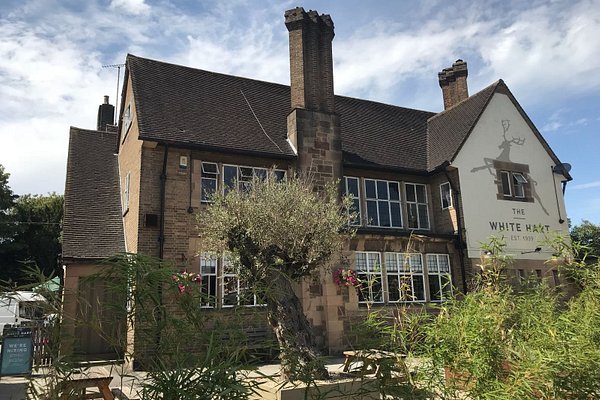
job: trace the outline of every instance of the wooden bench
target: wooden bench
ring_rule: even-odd
[[[357,372],[361,375],[375,374],[378,378],[384,375],[391,375],[392,368],[386,368],[385,365],[392,366],[399,360],[403,360],[407,356],[403,354],[379,350],[372,349],[366,350],[344,351],[345,360],[343,366],[343,372]],[[351,366],[356,363],[361,363],[360,367],[351,371]]]
[[[104,376],[96,377],[84,376],[82,377],[75,377],[65,381],[61,382],[58,386],[57,390],[60,395],[59,399],[95,399],[114,400],[114,397],[110,390],[109,385],[113,378],[112,376]],[[98,392],[87,393],[87,388],[98,388]]]

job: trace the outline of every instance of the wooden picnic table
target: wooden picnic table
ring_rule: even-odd
[[[110,390],[109,385],[113,378],[112,376],[105,376],[93,377],[86,376],[79,378],[74,378],[64,381],[60,384],[59,392],[62,393],[60,399],[72,399],[74,394],[77,394],[77,399],[95,399],[114,400],[114,397]],[[88,393],[86,392],[88,388],[97,388],[99,392]]]
[[[387,366],[395,364],[397,360],[406,358],[406,355],[399,353],[392,352],[373,349],[363,350],[343,351],[345,358],[343,369],[344,372],[351,372],[351,365],[357,363],[361,363],[361,366],[352,372],[357,372],[361,375],[374,374],[379,378],[385,374],[391,374],[390,368],[386,369],[384,366],[387,362]]]

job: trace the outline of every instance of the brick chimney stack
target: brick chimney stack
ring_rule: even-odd
[[[114,125],[114,113],[115,107],[109,103],[109,96],[105,95],[103,104],[100,105],[98,110],[97,125],[97,131],[107,131],[107,125]]]
[[[442,71],[438,73],[439,84],[442,89],[444,105],[444,109],[447,109],[455,105],[465,99],[469,97],[468,93],[467,80],[468,72],[467,63],[460,59],[457,59],[452,65],[452,67],[443,69]]]
[[[319,15],[317,11],[306,12],[301,6],[285,12],[285,23],[289,33],[291,92],[291,108],[302,108],[307,110],[331,113],[335,113],[333,80],[332,42],[334,35],[334,25],[330,16],[325,14]]]
[[[326,183],[342,179],[342,159],[341,128],[339,116],[335,112],[333,80],[332,42],[334,35],[334,25],[329,15],[321,15],[316,11],[305,12],[303,8],[299,7],[285,12],[285,23],[289,33],[291,89],[291,110],[287,118],[287,136],[298,157],[296,165],[297,169],[311,176],[315,190],[321,193]]]

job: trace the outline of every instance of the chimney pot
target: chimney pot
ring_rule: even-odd
[[[104,103],[102,104],[109,104],[109,97],[108,95],[104,95]]]

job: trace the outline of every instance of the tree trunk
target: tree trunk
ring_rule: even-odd
[[[266,295],[266,300],[268,312],[268,320],[274,331],[278,340],[281,352],[280,356],[284,378],[288,380],[297,380],[306,381],[314,379],[328,379],[329,375],[320,357],[320,353],[316,348],[314,335],[311,327],[303,311],[301,302],[294,292],[289,277],[279,270],[275,268],[270,271],[269,291]]]

